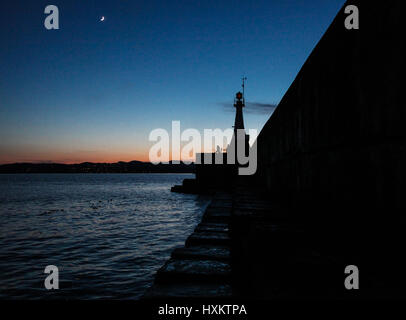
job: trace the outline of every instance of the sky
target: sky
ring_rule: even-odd
[[[345,0],[293,0],[217,1],[109,0],[34,0],[2,0],[0,6],[0,163],[25,162],[59,162],[63,163],[128,161],[135,160],[148,161],[148,152],[153,143],[148,138],[151,131],[162,127],[170,132],[172,121],[180,121],[181,129],[196,128],[203,134],[203,129],[231,128],[234,121],[233,97],[241,88],[241,77],[246,75],[246,96],[247,106],[244,110],[245,128],[260,130],[272,114],[272,105],[277,105],[311,52],[343,5]],[[44,25],[45,16],[44,9],[51,3],[59,8],[59,30],[47,30]]]

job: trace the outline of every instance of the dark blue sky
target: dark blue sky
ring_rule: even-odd
[[[148,137],[150,131],[156,128],[170,128],[171,120],[181,120],[181,128],[230,128],[235,117],[231,103],[235,92],[240,89],[240,78],[244,74],[248,77],[246,92],[247,101],[271,104],[279,102],[301,67],[343,4],[345,0],[191,1],[70,0],[60,1],[18,1],[3,0],[0,5],[0,25],[0,162],[29,161],[50,161],[73,162],[88,161],[146,160],[149,146]],[[58,6],[60,13],[60,30],[46,30],[44,26],[44,9],[49,3]],[[270,114],[245,108],[246,128],[261,129]],[[223,103],[230,103],[229,113]],[[105,16],[105,22],[100,22],[100,16]]]

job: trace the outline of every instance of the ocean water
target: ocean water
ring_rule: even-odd
[[[0,176],[0,299],[138,299],[152,283],[155,272],[168,259],[173,248],[182,244],[200,220],[203,212],[209,201],[208,197],[170,193],[170,187],[192,176],[184,174],[9,174]],[[47,276],[44,272],[46,265],[56,265],[59,270],[59,290],[45,290],[44,281]]]

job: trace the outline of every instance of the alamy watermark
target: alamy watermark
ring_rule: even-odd
[[[149,135],[149,141],[156,142],[150,149],[149,154],[149,161],[154,164],[168,164],[172,158],[172,164],[181,164],[179,163],[189,164],[193,162],[200,165],[204,158],[204,164],[239,164],[238,175],[251,175],[255,174],[257,167],[257,144],[255,143],[250,147],[248,146],[247,135],[245,129],[228,129],[224,130],[218,129],[204,129],[203,138],[200,132],[196,129],[189,128],[181,132],[180,127],[180,121],[172,121],[171,135],[167,130],[160,128],[152,130]],[[257,129],[248,129],[248,136],[254,141],[258,134]],[[196,154],[202,153],[202,149],[206,152],[203,157],[198,157],[194,158]],[[217,149],[214,158],[214,163],[211,153]],[[226,153],[221,152],[226,148]]]
[[[346,29],[351,30],[353,29],[358,30],[359,28],[359,10],[357,6],[353,5],[347,5],[345,9],[345,14],[349,14],[348,15],[345,20],[344,23]]]
[[[47,265],[44,271],[45,274],[49,274],[46,278],[44,282],[44,285],[47,290],[55,289],[59,289],[59,271],[57,266],[53,265]]]
[[[347,290],[354,290],[352,289],[358,290],[359,288],[359,270],[357,266],[353,265],[347,265],[345,269],[344,273],[349,275],[345,278],[344,285]]]
[[[47,5],[45,8],[44,13],[49,15],[45,18],[44,23],[44,25],[47,30],[58,29],[59,29],[59,10],[57,6],[53,5]]]

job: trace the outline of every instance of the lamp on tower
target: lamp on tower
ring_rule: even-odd
[[[237,92],[236,95],[234,106],[236,107],[238,106],[245,107],[243,100],[243,93],[239,92]]]

